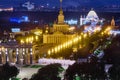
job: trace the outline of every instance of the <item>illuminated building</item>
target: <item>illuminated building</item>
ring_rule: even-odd
[[[98,16],[94,10],[92,8],[87,15],[86,17],[82,17],[81,15],[80,20],[80,25],[84,25],[84,31],[87,32],[93,32],[96,28],[97,27],[101,28],[103,21],[104,20],[100,20]],[[99,25],[98,26],[98,24],[99,24]],[[100,30],[101,30],[101,29],[100,28]]]
[[[96,13],[92,8],[87,15],[86,17],[82,17],[82,16],[81,14],[80,21],[80,25],[83,25],[88,23],[97,24],[100,20]]]
[[[63,11],[64,10],[60,9],[58,17],[58,22],[53,24],[53,28],[54,32],[57,31],[63,32],[64,33],[68,32],[69,28],[69,25],[65,23],[64,22],[64,16]]]
[[[69,30],[70,26],[64,22],[64,16],[62,8],[62,6],[61,6],[58,17],[58,22],[53,24],[53,28],[52,28],[51,32],[53,32],[53,34],[44,34],[43,37],[43,43],[50,43],[59,44],[69,40],[74,37],[74,34],[69,34]]]

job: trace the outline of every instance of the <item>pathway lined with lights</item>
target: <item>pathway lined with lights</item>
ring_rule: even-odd
[[[76,35],[77,36],[72,39],[62,44],[58,45],[57,46],[53,48],[48,50],[48,55],[51,55],[53,53],[57,53],[61,51],[71,47],[76,44],[78,44],[78,43],[83,41],[92,35],[92,34],[88,32],[89,33],[81,33],[80,35],[76,34]],[[105,34],[106,34],[110,35],[111,27],[112,26],[108,26],[104,31],[99,34],[103,36]],[[96,28],[94,31],[94,33],[99,32],[97,31],[101,31]],[[81,46],[82,48],[82,44],[80,44]]]

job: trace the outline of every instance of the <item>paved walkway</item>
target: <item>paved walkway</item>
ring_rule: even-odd
[[[20,68],[20,72],[17,77],[17,78],[21,78],[21,80],[24,78],[26,78],[30,79],[33,74],[36,73],[37,73],[37,72],[39,68]]]
[[[35,68],[25,67],[19,67],[20,71],[20,72],[17,76],[17,78],[21,78],[21,80],[24,78],[26,78],[30,79],[33,74],[36,73],[37,73],[37,72],[39,68]],[[68,66],[61,66],[65,69],[67,69]],[[63,76],[63,73],[60,75]]]

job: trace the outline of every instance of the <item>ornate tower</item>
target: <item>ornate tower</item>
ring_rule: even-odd
[[[53,32],[60,31],[58,32],[67,33],[69,30],[69,25],[64,22],[64,16],[62,8],[62,0],[60,0],[60,9],[58,17],[58,22],[53,24]]]
[[[60,9],[58,17],[58,24],[63,24],[64,22],[64,16],[62,8],[62,0],[60,0]]]
[[[115,26],[115,21],[113,16],[112,18],[111,22],[111,26],[115,27],[113,26]]]

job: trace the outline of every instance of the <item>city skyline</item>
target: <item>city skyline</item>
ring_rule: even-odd
[[[119,0],[104,0],[106,1],[98,0],[63,0],[63,7],[70,7],[71,6],[76,7],[80,6],[81,7],[86,7],[84,8],[89,7],[97,8],[105,6],[106,8],[106,6],[115,7],[119,7],[120,5],[118,4],[120,4]],[[46,6],[50,8],[53,7],[59,7],[60,2],[58,1],[60,0],[29,0],[31,3],[33,3],[37,6],[45,6],[46,8]],[[2,0],[0,2],[0,7],[4,7],[2,8],[7,7],[15,7],[19,6],[19,5],[24,3],[28,1],[28,0]]]

